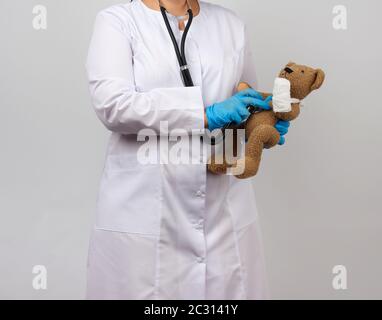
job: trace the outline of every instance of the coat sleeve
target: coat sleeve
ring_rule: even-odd
[[[247,28],[245,26],[244,28],[244,55],[243,72],[241,77],[241,81],[246,82],[251,86],[256,89],[258,87],[257,78],[254,59],[251,43]]]
[[[204,126],[204,106],[200,87],[190,87],[160,88],[145,92],[137,92],[135,86],[130,32],[118,17],[111,12],[101,11],[97,16],[86,63],[86,67],[92,104],[98,117],[109,130],[123,134],[136,134],[142,129],[153,129],[158,135],[161,122],[166,122],[170,131],[174,129],[186,129],[189,134],[194,129],[202,130]]]

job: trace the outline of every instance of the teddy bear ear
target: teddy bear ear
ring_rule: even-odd
[[[324,71],[320,69],[316,69],[316,77],[315,81],[312,86],[311,89],[311,90],[315,90],[319,89],[322,85],[324,81],[325,77],[325,75]]]
[[[296,65],[296,63],[292,61],[289,61],[287,65],[287,66],[291,66]]]

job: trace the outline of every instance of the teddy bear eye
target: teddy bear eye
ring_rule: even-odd
[[[303,70],[301,70],[301,73],[305,73],[305,71]]]

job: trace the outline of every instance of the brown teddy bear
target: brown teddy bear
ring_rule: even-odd
[[[276,78],[274,89],[272,94],[261,93],[264,99],[273,95],[270,105],[272,109],[268,111],[262,111],[252,114],[240,128],[245,130],[246,142],[244,158],[242,157],[230,162],[224,157],[219,157],[215,155],[211,158],[208,167],[209,171],[216,174],[226,174],[228,171],[240,179],[244,179],[256,175],[260,163],[263,147],[268,149],[274,146],[279,142],[280,138],[278,131],[274,127],[278,120],[290,121],[296,119],[300,112],[300,101],[302,100],[314,90],[319,89],[324,82],[325,74],[321,69],[314,69],[308,66],[299,65],[290,61],[280,73],[278,78]],[[233,155],[236,156],[237,150],[236,139],[237,131],[234,131]],[[238,86],[238,91],[244,90],[250,87],[247,83],[242,82]]]

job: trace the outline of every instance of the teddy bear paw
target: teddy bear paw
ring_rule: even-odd
[[[234,175],[239,179],[246,179],[252,177],[256,175],[259,167],[259,162],[252,159],[248,157],[244,157],[246,158],[240,159],[238,160],[234,169]]]
[[[208,170],[213,173],[216,174],[222,175],[227,173],[227,168],[226,164],[220,164],[212,163],[208,165]]]

